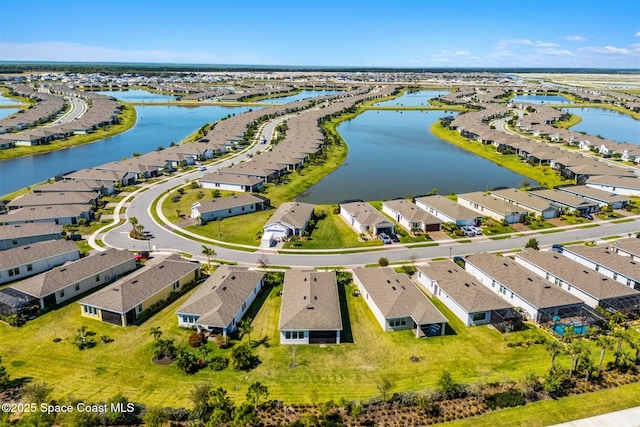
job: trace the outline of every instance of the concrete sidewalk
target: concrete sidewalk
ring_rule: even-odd
[[[550,427],[640,427],[640,406],[632,408],[591,417],[555,425]]]

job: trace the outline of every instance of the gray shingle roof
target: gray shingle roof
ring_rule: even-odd
[[[292,226],[296,228],[300,228],[304,227],[313,214],[315,205],[298,202],[290,202],[281,204],[267,222],[267,225],[281,222]]]
[[[596,299],[600,300],[625,296],[630,295],[640,295],[640,292],[632,289],[584,266],[565,257],[555,252],[527,251],[516,255],[516,258],[521,258],[538,267],[544,271],[550,273],[559,278],[564,282],[569,284],[583,291]]]
[[[443,196],[435,195],[422,197],[416,198],[416,204],[420,207],[419,202],[425,205],[432,207],[436,210],[456,220],[464,220],[475,219],[481,215]]]
[[[123,314],[192,272],[199,269],[200,265],[171,257],[167,257],[153,264],[143,267],[135,274],[119,280],[103,289],[88,296],[79,301],[80,304],[92,306]]]
[[[229,326],[233,319],[258,283],[264,276],[264,272],[253,271],[240,267],[233,267],[226,265],[222,265],[204,282],[198,286],[198,288],[178,310],[178,314],[184,314],[200,316],[196,324],[224,328]]]
[[[51,294],[70,285],[81,281],[87,278],[121,264],[130,261],[135,265],[131,252],[124,250],[110,249],[66,264],[61,267],[40,274],[13,284],[12,287],[32,296],[40,298]]]
[[[501,284],[522,298],[534,307],[538,309],[568,305],[581,303],[582,301],[576,297],[558,287],[551,284],[520,265],[510,258],[504,257],[497,255],[485,253],[480,253],[467,256],[466,262],[470,263]]]
[[[285,273],[282,295],[282,300],[279,325],[279,330],[343,330],[335,272],[331,271],[322,272],[312,271],[290,270]]]
[[[0,240],[7,239],[19,238],[37,236],[52,234],[56,234],[60,235],[62,230],[62,226],[47,222],[48,223],[29,223],[5,225],[0,226]]]
[[[410,316],[416,323],[422,325],[447,322],[447,320],[411,280],[406,274],[396,273],[392,268],[360,268],[353,271],[386,319]]]
[[[431,263],[429,266],[421,266],[417,268],[431,280],[435,280],[440,288],[460,306],[468,313],[471,313],[508,308],[513,306],[505,301],[494,293],[489,290],[474,277],[456,264],[448,261]]]
[[[0,270],[6,269],[35,262],[41,260],[54,257],[61,254],[73,252],[79,253],[77,247],[74,242],[65,240],[52,240],[40,242],[32,243],[31,244],[2,251],[0,258]]]
[[[564,250],[577,254],[584,258],[592,261],[635,280],[640,282],[640,260],[633,260],[629,257],[619,255],[611,251],[606,247],[603,246],[589,247],[581,245],[573,245],[571,246],[565,246]]]

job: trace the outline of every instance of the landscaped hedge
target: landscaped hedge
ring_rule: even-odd
[[[488,408],[492,410],[499,408],[505,408],[518,406],[522,406],[526,404],[525,398],[521,392],[516,390],[511,390],[503,392],[497,393],[486,397],[485,402]]]

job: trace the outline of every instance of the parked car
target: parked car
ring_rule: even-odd
[[[476,235],[476,233],[473,226],[462,226],[460,227],[467,237],[472,237]]]
[[[560,244],[555,244],[553,245],[552,246],[552,251],[559,252],[557,253],[562,253],[563,251],[563,246]]]
[[[379,236],[380,240],[385,244],[391,244],[392,242],[391,238],[385,233],[380,233]]]
[[[149,257],[149,252],[147,251],[141,251],[137,253],[136,253],[134,257],[135,261],[139,261],[148,259]]]
[[[581,216],[589,220],[594,220],[594,218],[591,214],[587,213],[582,213]]]
[[[482,235],[483,233],[481,227],[475,226],[469,226],[475,233],[475,235]]]
[[[206,166],[200,166],[199,169],[201,171],[205,171],[207,170]]]
[[[393,241],[394,242],[399,242],[400,240],[396,234],[391,234],[390,237]]]
[[[82,238],[81,234],[69,234],[66,238],[67,240],[78,241],[82,240]]]

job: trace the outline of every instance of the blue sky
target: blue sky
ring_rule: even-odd
[[[636,0],[359,0],[224,0],[127,0],[0,0],[0,12],[3,17],[0,29],[0,60],[139,62],[327,66],[411,67],[561,67],[640,68],[640,1]]]

